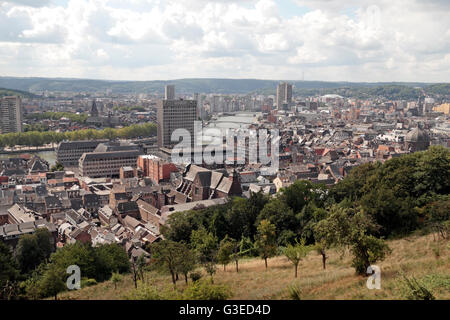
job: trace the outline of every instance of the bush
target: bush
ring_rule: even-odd
[[[406,275],[402,274],[402,279],[399,284],[400,294],[404,297],[409,300],[435,300],[435,298],[429,287],[425,285],[422,281],[418,281],[415,277],[408,278]]]
[[[198,271],[195,271],[190,273],[190,277],[193,282],[199,281],[202,277],[202,273]]]
[[[288,287],[289,295],[292,300],[301,300],[301,289],[299,285],[300,284],[293,284]]]
[[[183,294],[183,298],[187,300],[225,300],[231,297],[232,293],[229,287],[224,285],[214,284],[210,281],[204,280],[200,280],[202,281],[197,281],[193,283],[188,287],[185,290]]]
[[[97,284],[97,281],[95,279],[89,278],[83,278],[81,281],[81,288],[83,288],[95,285]]]

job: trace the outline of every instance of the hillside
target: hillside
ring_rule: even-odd
[[[22,90],[17,90],[2,88],[0,86],[0,97],[7,96],[17,96],[30,98],[31,97],[35,97],[35,95],[29,92],[21,91]]]
[[[298,279],[294,279],[294,271],[292,266],[282,255],[269,260],[269,269],[265,272],[263,260],[257,258],[244,260],[239,263],[239,274],[235,270],[233,264],[228,265],[225,273],[220,265],[215,276],[215,283],[229,285],[232,291],[232,299],[289,299],[288,287],[293,284],[298,284],[302,290],[301,299],[405,299],[401,292],[401,277],[399,273],[402,269],[408,277],[413,276],[427,285],[437,299],[450,299],[450,257],[449,240],[440,243],[440,256],[436,255],[437,242],[433,240],[433,235],[421,236],[416,235],[398,240],[388,241],[393,252],[382,262],[377,263],[381,269],[381,290],[370,290],[366,288],[366,277],[357,276],[350,264],[350,256],[348,252],[341,258],[341,253],[336,250],[330,250],[326,271],[322,269],[321,257],[314,252],[310,253],[304,260],[300,262]],[[117,288],[109,281],[75,291],[60,294],[60,299],[122,299],[133,290],[134,286],[131,275],[127,275]],[[148,271],[145,276],[146,281],[161,290],[170,288],[170,276]],[[185,288],[184,281],[180,280],[177,284],[179,291]]]
[[[178,93],[186,94],[199,93],[219,93],[228,94],[232,93],[241,94],[252,92],[256,92],[268,94],[275,94],[277,84],[280,80],[238,79],[195,78],[189,79],[179,79],[167,81],[158,80],[150,81],[115,81],[80,79],[58,78],[34,78],[0,77],[0,87],[4,87],[19,90],[37,92],[46,90],[53,91],[78,92],[104,92],[111,89],[113,93],[125,94],[128,93],[156,93],[163,94],[165,84],[174,84]],[[380,87],[391,86],[399,86],[404,90],[410,90],[414,87],[427,87],[426,83],[367,83],[345,82],[310,81],[288,81],[294,85],[294,92],[305,94],[312,94],[317,91],[325,93],[334,92],[334,89],[343,88],[352,92],[352,89],[365,88]],[[433,87],[435,92],[442,92],[443,89],[448,95],[449,89],[445,84],[437,87]]]

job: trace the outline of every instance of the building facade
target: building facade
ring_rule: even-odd
[[[165,88],[165,100],[174,100],[175,98],[175,86],[173,85],[166,85]]]
[[[281,82],[277,87],[276,96],[277,108],[279,109],[283,109],[283,105],[287,105],[288,108],[291,103],[292,103],[292,85],[288,83],[284,82]]]
[[[20,97],[16,96],[7,96],[0,99],[0,133],[23,132],[22,121],[22,106]]]
[[[150,178],[153,182],[157,184],[163,180],[170,180],[170,172],[177,172],[178,170],[175,165],[164,160],[156,156],[152,155],[142,155],[138,157],[137,165],[142,171],[143,175]]]
[[[57,148],[57,161],[66,167],[74,166],[78,166],[80,157],[85,153],[90,153],[94,151],[100,143],[107,142],[109,140],[93,140],[91,141],[64,141],[60,142]]]
[[[132,167],[136,167],[137,159],[141,152],[137,151],[115,151],[111,152],[100,152],[84,153],[79,160],[79,172],[81,176],[86,176],[92,178],[107,177],[118,178],[120,175],[120,168],[129,166]]]
[[[178,141],[172,142],[171,139],[172,133],[177,129],[185,129],[190,133],[192,141],[191,140],[191,145],[193,144],[194,130],[194,123],[196,119],[197,109],[197,101],[193,100],[162,100],[158,102],[157,115],[158,141],[158,147],[172,147],[179,143]]]

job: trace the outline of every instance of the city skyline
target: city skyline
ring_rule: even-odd
[[[345,5],[333,0],[310,1],[306,0],[213,1],[195,0],[181,3],[173,1],[131,1],[125,5],[113,0],[83,1],[48,0],[44,1],[7,0],[0,4],[1,29],[0,34],[0,61],[1,76],[52,77],[127,80],[163,80],[187,78],[285,79],[289,80],[302,79],[308,80],[369,82],[448,82],[450,63],[450,23],[446,17],[449,7],[447,2],[438,0],[430,1],[347,1]]]

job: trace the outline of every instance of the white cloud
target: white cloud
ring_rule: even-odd
[[[127,2],[116,0],[70,0],[63,6],[61,1],[16,1],[0,2],[0,75],[80,77],[139,80],[196,77],[226,77],[280,79],[300,79],[303,71],[307,80],[388,81],[449,81],[450,23],[448,16],[449,2],[443,0],[377,1],[375,7],[372,0],[351,0],[343,2],[336,0],[295,0],[300,6],[311,8],[309,12],[285,17],[280,14],[283,3],[271,0],[216,0],[212,1],[200,0],[177,1],[173,0],[132,0]]]

